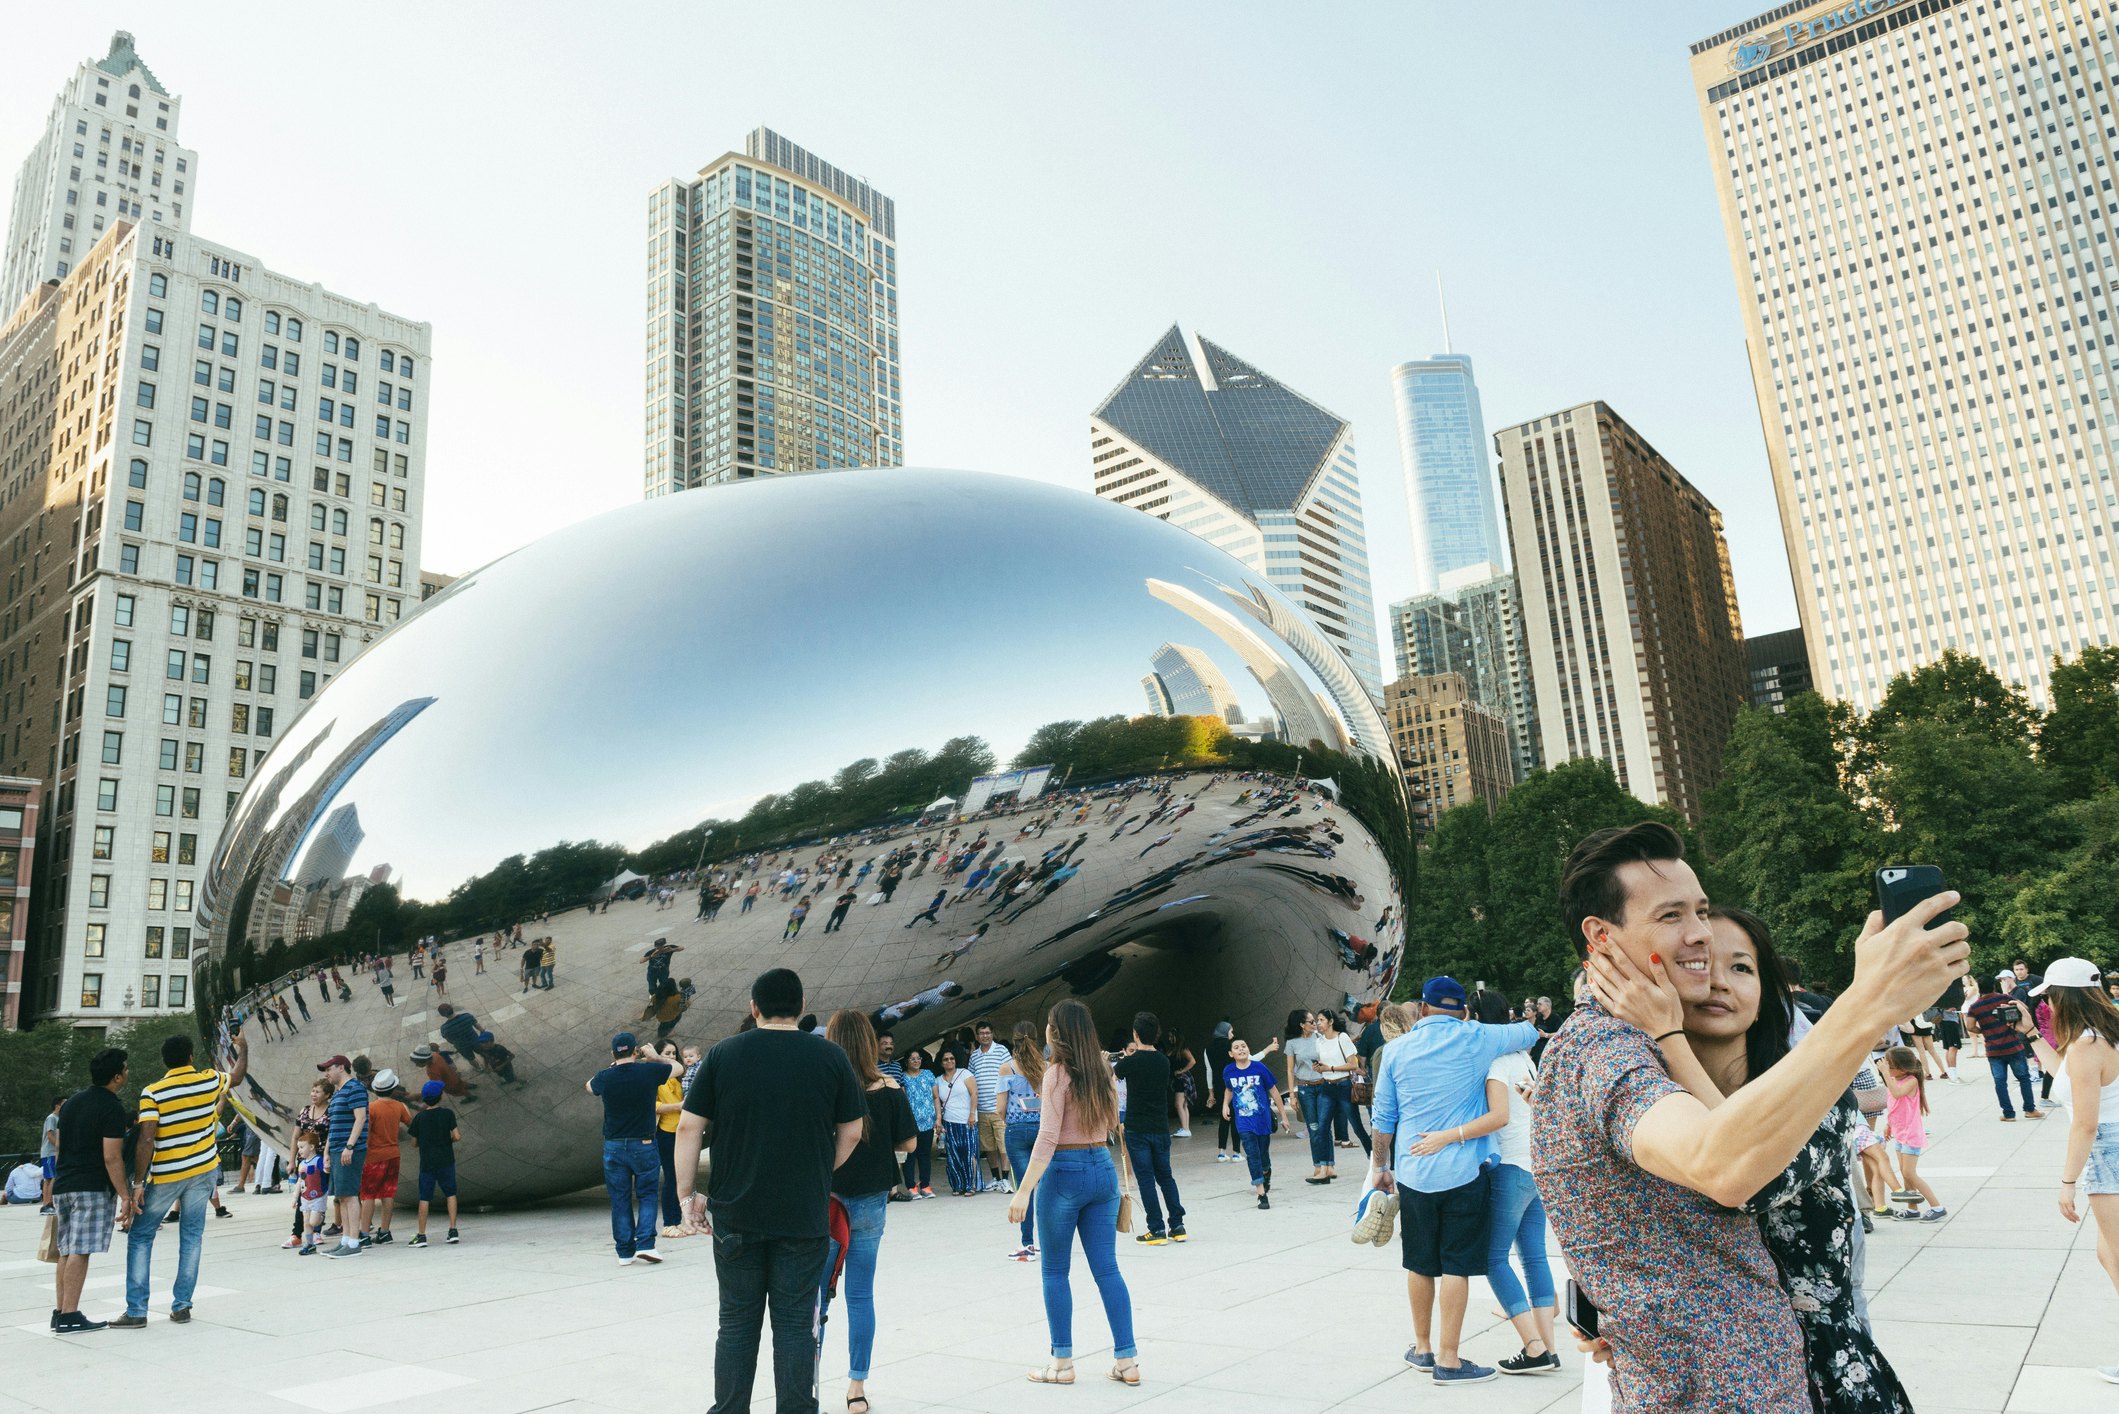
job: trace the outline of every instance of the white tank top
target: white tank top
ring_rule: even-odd
[[[2098,1125],[2119,1124],[2119,1077],[2099,1090]],[[2064,1065],[2056,1069],[2052,1077],[2052,1102],[2063,1107],[2071,1106],[2070,1080]],[[2094,1033],[2084,1031],[2082,1040],[2090,1038]]]

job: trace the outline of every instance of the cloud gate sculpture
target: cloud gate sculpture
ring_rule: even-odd
[[[1080,996],[1112,1039],[1144,1005],[1198,1045],[1223,1016],[1262,1041],[1293,1006],[1359,1003],[1386,993],[1399,961],[1411,833],[1381,716],[1327,640],[1262,575],[1157,518],[1038,482],[903,468],[759,480],[631,505],[562,531],[465,576],[345,668],[284,734],[231,815],[202,892],[197,997],[209,1028],[246,1013],[252,1064],[236,1103],[284,1153],[322,1057],[363,1055],[417,1087],[431,1067],[458,1091],[460,1176],[471,1204],[539,1199],[598,1180],[600,1108],[582,1089],[620,1029],[706,1046],[739,1028],[754,975],[778,964],[800,971],[811,1012],[861,1008],[905,1050],[986,1017],[1005,1025]],[[438,937],[447,982],[412,975],[410,948]],[[285,1000],[299,1033],[272,1038],[253,1013]],[[524,976],[523,953],[549,939],[552,985]],[[395,996],[386,997],[363,955],[389,957]]]

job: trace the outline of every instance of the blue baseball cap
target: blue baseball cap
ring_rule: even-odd
[[[428,1080],[423,1084],[421,1092],[423,1102],[432,1103],[441,1098],[445,1090],[445,1083],[440,1080]]]
[[[613,1055],[620,1055],[629,1053],[636,1049],[637,1043],[635,1035],[630,1032],[619,1032],[612,1039],[611,1045]]]
[[[1422,1000],[1426,1005],[1461,1011],[1465,1008],[1467,995],[1462,985],[1452,978],[1443,976],[1429,980],[1423,987]]]

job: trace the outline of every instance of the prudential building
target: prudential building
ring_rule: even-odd
[[[2115,195],[2113,85],[2119,74],[2111,0],[1860,0],[1848,5],[1785,4],[1692,46],[1692,67],[1746,327],[1749,357],[1812,668],[1821,692],[1870,708],[1893,677],[1953,648],[1973,654],[2043,703],[2052,659],[2112,640],[2119,607],[2119,492],[2113,480],[2119,195]]]

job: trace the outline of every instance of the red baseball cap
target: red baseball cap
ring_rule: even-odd
[[[334,1066],[350,1069],[350,1062],[344,1055],[335,1055],[318,1064],[316,1068],[320,1072],[326,1071]]]

